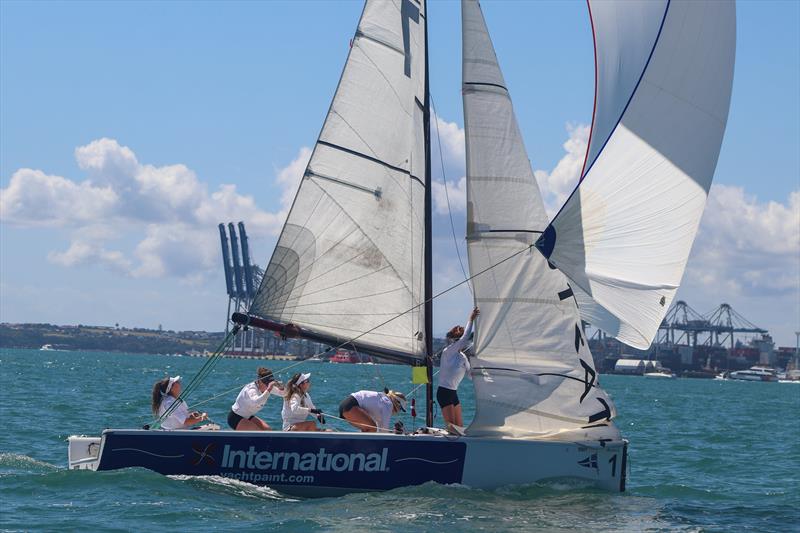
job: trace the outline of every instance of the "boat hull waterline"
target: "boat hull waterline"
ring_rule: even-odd
[[[113,470],[131,467],[143,467],[165,475],[218,476],[273,488],[285,494],[312,497],[333,496],[351,492],[380,491],[432,482],[443,484],[461,484],[476,488],[489,489],[510,485],[522,485],[551,480],[576,479],[607,490],[624,492],[627,460],[627,441],[603,439],[579,442],[415,434],[410,435],[345,433],[277,432],[109,430],[100,437],[70,437],[69,469]]]

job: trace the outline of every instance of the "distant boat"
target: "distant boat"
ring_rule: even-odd
[[[731,372],[728,376],[728,379],[734,380],[751,381],[774,382],[778,380],[777,372],[773,369],[767,367],[755,366],[747,370],[743,370]]]
[[[644,377],[655,378],[660,378],[675,379],[676,375],[667,369],[662,369],[651,372],[644,373]]]
[[[40,351],[54,351],[54,349],[51,344],[44,344],[40,349]]]
[[[337,363],[354,364],[360,362],[359,358],[351,352],[346,350],[337,350],[336,354],[330,358],[330,363]]]

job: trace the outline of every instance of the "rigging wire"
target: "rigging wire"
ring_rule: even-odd
[[[163,420],[177,408],[178,400],[184,400],[211,371],[232,338],[238,332],[238,328],[234,327],[214,354],[182,392],[170,408],[157,420],[156,425]],[[450,292],[460,286],[487,272],[529,250],[536,245],[531,244],[495,263],[432,296],[429,300],[432,301]],[[417,304],[362,333],[331,348],[327,351],[340,349],[371,333],[396,319],[425,305],[428,300]],[[289,369],[302,364],[309,360],[317,358],[325,353],[324,351],[313,355],[309,358],[298,361],[278,371],[277,374],[283,374]],[[210,399],[194,405],[197,406],[236,389],[234,388]],[[413,390],[418,389],[421,385]]]
[[[436,126],[437,144],[439,153],[441,170],[444,183],[444,187],[451,229],[453,240],[461,270],[465,280],[468,276],[462,260],[454,226],[454,222],[452,212],[447,185],[447,181],[443,159],[443,155],[438,123],[438,116],[432,94],[431,97],[431,103],[434,110],[435,122]],[[471,294],[474,294],[471,286],[468,282],[467,287]]]

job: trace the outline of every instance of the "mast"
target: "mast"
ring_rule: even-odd
[[[431,223],[432,215],[431,178],[430,114],[429,65],[428,40],[428,25],[427,0],[422,0],[423,11],[425,19],[424,30],[425,51],[424,55],[425,69],[424,103],[423,116],[423,129],[425,156],[425,234],[424,258],[425,280],[424,292],[425,310],[425,331],[424,331],[427,374],[426,395],[426,426],[431,427],[433,423],[433,363],[432,356],[433,352],[432,321],[433,314],[432,289],[432,232]]]

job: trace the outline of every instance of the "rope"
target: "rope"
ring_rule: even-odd
[[[208,375],[215,365],[221,353],[238,331],[238,327],[234,327],[211,358],[213,362],[209,361],[204,365],[192,381],[181,393],[173,404],[154,424],[159,424],[177,408],[178,400],[184,400],[194,388]],[[430,302],[496,267],[525,252],[535,245],[530,245],[472,275],[431,297]],[[427,301],[423,301],[364,332],[325,351],[337,350],[380,328],[396,319],[425,305]],[[296,362],[278,371],[279,376],[294,367],[305,363],[309,360],[316,359],[326,352],[319,352],[311,357]],[[197,406],[217,398],[242,386],[240,385],[202,402],[195,404]],[[419,389],[423,384],[414,387],[413,392]]]
[[[225,351],[240,330],[239,326],[236,324],[224,338],[218,347],[209,359],[201,368],[195,376],[181,392],[169,408],[150,425],[155,429],[159,428],[164,420],[168,418],[191,393],[210,373],[220,358],[221,354]]]
[[[460,267],[464,278],[467,278],[467,274],[463,264],[454,227],[454,223],[447,185],[447,180],[443,161],[443,157],[440,134],[438,124],[438,113],[436,112],[436,108],[431,95],[431,103],[434,110],[436,129],[438,151],[439,151],[441,171],[444,183],[444,187],[447,204],[452,236]],[[472,295],[472,288],[468,283],[468,289]]]

